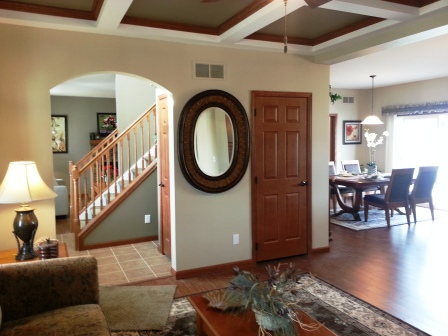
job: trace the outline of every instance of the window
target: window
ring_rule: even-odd
[[[392,167],[397,168],[414,167],[435,165],[439,166],[438,177],[433,191],[433,195],[435,207],[448,210],[448,198],[444,186],[448,185],[448,155],[446,155],[446,144],[448,141],[448,114],[433,114],[429,115],[417,115],[411,116],[395,117],[394,128],[394,146]]]

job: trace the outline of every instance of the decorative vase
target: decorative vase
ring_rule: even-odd
[[[369,162],[367,165],[367,169],[368,171],[367,170],[368,175],[377,175],[377,166],[375,162]]]

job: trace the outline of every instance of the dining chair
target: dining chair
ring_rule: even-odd
[[[352,188],[347,187],[343,186],[338,186],[338,189],[341,195],[345,200],[347,197],[351,197],[351,201],[353,202],[353,198],[355,194],[355,190]],[[335,191],[331,186],[330,188],[330,198],[332,202],[333,213],[336,213],[337,196]],[[329,176],[337,175],[337,173],[334,161],[329,161]]]
[[[353,174],[361,174],[360,163],[359,165],[359,160],[342,160],[341,162],[343,170]]]
[[[413,213],[414,223],[416,223],[416,204],[429,203],[429,207],[431,212],[432,219],[434,222],[434,209],[432,196],[432,192],[437,176],[438,170],[438,166],[426,166],[424,167],[419,167],[418,175],[413,186],[412,190],[409,195],[410,205],[412,213]]]
[[[404,168],[402,169],[393,169],[391,174],[389,183],[385,194],[375,194],[365,195],[363,199],[364,201],[364,210],[365,222],[368,222],[368,214],[369,206],[371,206],[385,210],[385,214],[388,228],[390,228],[390,217],[393,216],[393,210],[404,207],[407,219],[408,225],[410,225],[410,214],[411,210],[410,207],[409,192],[410,186],[413,180],[414,168]]]

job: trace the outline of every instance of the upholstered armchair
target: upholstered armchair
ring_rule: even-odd
[[[71,257],[0,265],[0,305],[3,317],[0,329],[0,336],[35,335],[79,335],[90,336],[111,335],[104,315],[99,303],[99,289],[97,260],[91,256]]]

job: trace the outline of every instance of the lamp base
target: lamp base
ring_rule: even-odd
[[[25,241],[21,247],[19,238],[15,232],[13,232],[14,235],[16,239],[18,247],[18,253],[15,257],[16,260],[21,261],[37,258],[37,255],[34,250],[34,237],[37,230],[35,228],[32,232],[32,236],[30,240],[26,242]]]
[[[15,209],[16,213],[16,216],[13,223],[13,233],[16,239],[18,248],[18,253],[15,260],[28,260],[37,257],[37,255],[34,251],[34,237],[36,233],[38,226],[38,221],[34,213],[34,209],[30,208],[27,204],[22,204],[19,209]],[[21,247],[19,239],[24,243]]]

